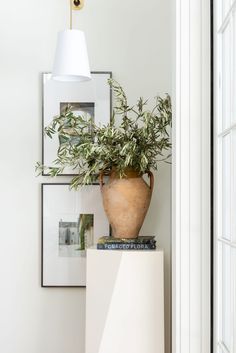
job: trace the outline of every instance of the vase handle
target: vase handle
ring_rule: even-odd
[[[150,171],[147,172],[149,179],[150,177],[150,187],[151,191],[153,191],[154,183],[154,176],[152,172]]]
[[[104,183],[103,179],[104,175],[104,172],[100,172],[99,177],[99,182],[101,191],[102,190]]]

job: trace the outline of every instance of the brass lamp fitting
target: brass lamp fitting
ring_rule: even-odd
[[[72,18],[72,12],[75,10],[81,10],[84,6],[84,0],[70,0],[70,29],[74,28],[73,27]]]
[[[84,6],[84,0],[71,0],[72,9],[75,10],[81,10]]]

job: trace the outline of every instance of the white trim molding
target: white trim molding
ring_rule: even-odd
[[[210,286],[211,256],[210,252],[211,226],[210,222],[211,206],[210,198],[211,182],[210,170],[211,156],[211,110],[210,97],[211,93],[210,40],[210,0],[175,0],[175,68],[174,91],[173,158],[173,196],[172,275],[173,279],[172,286],[172,316],[173,320],[172,333],[172,353],[210,353],[210,339],[211,335],[210,314],[211,301],[210,296]]]

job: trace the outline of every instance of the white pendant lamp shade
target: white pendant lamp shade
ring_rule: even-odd
[[[58,33],[58,37],[56,51],[53,68],[52,74],[52,78],[56,80],[63,81],[86,81],[91,79],[90,69],[89,64],[86,44],[85,37],[83,32],[79,30],[70,29]]]

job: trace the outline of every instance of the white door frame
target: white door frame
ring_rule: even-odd
[[[173,296],[172,305],[172,353],[210,353],[211,345],[211,226],[211,137],[211,30],[210,22],[211,8],[210,0],[175,0],[175,32],[174,37],[175,49],[174,115],[173,138],[173,216],[172,227],[173,231],[172,238],[172,292]]]

